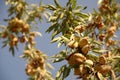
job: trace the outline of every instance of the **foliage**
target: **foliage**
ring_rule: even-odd
[[[41,33],[35,30],[34,31],[34,26],[38,21],[35,19],[38,18],[40,22],[41,21],[43,15],[51,24],[51,26],[45,31],[48,33],[52,32],[51,39],[51,43],[58,42],[58,47],[62,46],[63,45],[65,46],[65,50],[60,51],[59,53],[52,56],[53,62],[53,63],[60,62],[64,60],[65,60],[69,63],[67,63],[61,66],[60,70],[57,72],[55,80],[63,80],[67,77],[68,77],[71,71],[74,71],[74,75],[76,75],[78,79],[87,80],[119,80],[120,78],[120,42],[118,34],[120,34],[120,30],[119,32],[120,26],[120,6],[117,2],[116,0],[99,0],[98,3],[99,7],[98,10],[93,10],[95,11],[90,13],[86,13],[82,12],[87,8],[77,5],[77,0],[68,0],[68,1],[64,7],[63,6],[59,4],[58,0],[54,0],[55,5],[47,4],[49,5],[42,5],[41,3],[38,5],[32,5],[23,0],[6,0],[6,4],[9,5],[9,19],[5,20],[8,22],[8,26],[1,26],[2,31],[0,32],[0,36],[3,40],[3,47],[8,46],[10,51],[14,56],[15,52],[14,51],[15,47],[18,48],[18,44],[24,43],[25,44],[25,48],[22,56],[21,57],[25,59],[27,62],[26,70],[25,70],[27,75],[30,76],[30,80],[51,80],[53,79],[49,71],[48,72],[48,67],[51,68],[51,66],[48,62],[48,57],[43,53],[39,50],[35,48],[35,43],[34,39],[36,35],[40,35],[41,37]]]

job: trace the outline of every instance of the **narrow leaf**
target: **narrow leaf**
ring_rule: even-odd
[[[46,32],[48,32],[48,33],[52,31],[57,25],[58,27],[58,23],[55,23],[47,29]]]
[[[58,0],[54,0],[54,2],[56,6],[56,7],[61,8],[60,4],[59,4]]]
[[[14,47],[10,47],[9,50],[12,54],[13,57],[15,54]]]
[[[76,6],[76,0],[72,0],[72,4],[73,2],[72,6],[73,10]]]
[[[72,70],[68,67],[65,67],[65,69],[63,73],[63,79],[67,77],[68,77],[69,73],[70,75],[70,70]]]

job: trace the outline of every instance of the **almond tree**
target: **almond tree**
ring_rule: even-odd
[[[98,2],[99,8],[90,13],[86,13],[82,12],[87,8],[79,5],[77,5],[77,0],[68,0],[68,1],[65,6],[60,5],[58,1],[59,0],[54,0],[55,5],[47,4],[49,5],[43,5],[41,1],[39,5],[33,5],[24,0],[6,0],[6,4],[9,5],[9,18],[5,20],[9,24],[6,26],[0,26],[1,30],[0,34],[0,38],[3,39],[3,47],[9,46],[9,50],[12,54],[13,56],[15,55],[15,51],[14,50],[19,48],[17,44],[24,44],[25,49],[24,47],[23,53],[21,57],[27,61],[27,65],[25,70],[27,75],[28,75],[30,80],[54,80],[54,79],[48,69],[50,69],[53,67],[48,63],[49,60],[46,54],[42,52],[38,49],[34,46],[36,46],[36,42],[34,39],[37,35],[41,36],[41,33],[35,29],[35,25],[45,17],[51,24],[51,26],[45,31],[48,33],[52,32],[51,39],[51,43],[58,42],[58,47],[61,47],[63,45],[65,49],[61,51],[57,54],[53,54],[52,59],[53,63],[64,61],[67,61],[67,63],[61,66],[59,70],[56,74],[55,80],[64,80],[69,76],[70,72],[73,72],[75,76],[79,79],[86,80],[119,80],[120,78],[120,36],[119,38],[120,30],[119,32],[120,26],[120,6],[116,0],[98,0]]]

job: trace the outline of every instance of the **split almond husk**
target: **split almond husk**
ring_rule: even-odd
[[[72,65],[79,64],[83,63],[86,59],[86,57],[80,53],[73,53],[67,58],[69,59],[67,59],[69,64]]]

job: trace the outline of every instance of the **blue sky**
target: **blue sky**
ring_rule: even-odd
[[[16,54],[14,58],[11,54],[11,53],[8,52],[8,47],[4,48],[0,48],[0,76],[0,80],[27,80],[28,77],[27,76],[24,71],[26,63],[23,59],[19,58],[19,57],[22,53],[22,49],[23,49],[22,45],[19,45],[19,51],[16,51]],[[38,24],[40,27],[39,31],[41,32],[43,36],[38,38],[36,38],[37,44],[37,48],[41,50],[42,52],[46,53],[46,54],[51,56],[52,55],[59,52],[61,50],[65,48],[61,47],[63,48],[57,48],[57,43],[53,44],[50,44],[50,34],[45,33],[45,30],[51,25],[45,22],[42,22],[42,24]],[[8,25],[2,20],[8,17],[7,10],[7,8],[5,4],[5,0],[0,0],[0,24],[4,25]],[[78,0],[78,4],[82,4],[84,6],[88,6],[88,10],[87,8],[86,12],[92,12],[93,8],[96,8],[97,6],[97,0]],[[60,65],[65,64],[63,63],[56,63],[58,64],[54,64],[55,69],[52,72],[53,75],[55,75],[55,74],[58,69]],[[53,4],[53,0],[43,0],[43,3],[47,4],[49,3]],[[31,3],[38,3],[39,0],[25,0],[28,1]],[[59,0],[62,5],[64,5],[66,0]],[[2,46],[1,40],[0,42],[0,47]],[[71,80],[67,78],[66,80]]]

